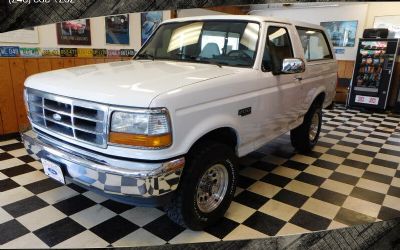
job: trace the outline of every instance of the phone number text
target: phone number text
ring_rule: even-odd
[[[66,3],[73,4],[77,1],[75,0],[8,0],[9,2],[9,4],[19,4],[17,3],[30,4],[32,3],[37,4],[42,4],[55,3],[59,3],[61,4]]]

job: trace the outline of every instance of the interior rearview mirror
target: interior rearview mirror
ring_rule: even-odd
[[[286,74],[288,74],[301,73],[305,71],[305,65],[304,61],[300,58],[284,58],[282,64],[281,73]]]

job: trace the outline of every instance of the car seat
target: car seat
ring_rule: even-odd
[[[220,51],[219,46],[215,43],[207,43],[199,55],[199,57],[206,58],[214,58],[212,57],[216,56],[220,55]]]

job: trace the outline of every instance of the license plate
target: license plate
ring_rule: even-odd
[[[41,159],[45,174],[54,179],[64,184],[65,184],[65,181],[64,176],[61,169],[59,165],[46,159]]]
[[[355,102],[358,103],[370,104],[374,105],[378,105],[379,101],[379,97],[375,97],[367,96],[356,95]]]

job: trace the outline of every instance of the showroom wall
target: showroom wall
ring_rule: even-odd
[[[369,3],[368,6],[367,18],[365,23],[365,27],[373,27],[374,19],[377,16],[379,16],[400,15],[400,2],[376,2],[372,3]]]
[[[305,8],[294,7],[290,8],[270,8],[263,10],[252,12],[258,14],[277,17],[295,19],[318,24],[322,21],[330,21],[357,20],[358,24],[357,37],[361,37],[363,29],[369,27],[373,27],[374,16],[397,15],[400,13],[400,3],[388,2],[382,2],[378,3],[354,3],[346,4],[333,7]],[[105,40],[105,32],[104,17],[91,18],[91,22],[92,46],[80,46],[78,47],[94,48],[120,49],[131,48],[137,50],[141,47],[140,40],[140,13],[132,13],[130,16],[130,45],[106,45]],[[61,47],[57,44],[56,29],[55,24],[38,26],[39,40],[39,44],[32,44],[12,43],[12,45],[30,47]],[[177,15],[181,17],[208,15],[225,14],[220,12],[202,9],[189,9],[185,10],[178,10]],[[344,54],[337,54],[337,60],[354,60],[357,47],[347,47]],[[164,11],[163,16],[164,20],[171,19],[171,11]],[[10,43],[0,43],[0,47],[10,45]],[[62,45],[62,47],[77,47],[76,45]],[[261,7],[255,7],[258,9]]]
[[[56,25],[54,24],[40,26],[38,27],[39,39],[39,44],[6,43],[1,43],[0,41],[0,46],[5,46],[9,45],[25,47],[38,47],[42,48],[49,47],[63,47],[67,48],[71,47],[74,48],[78,47],[93,48],[120,49],[133,49],[138,50],[141,46],[141,17],[140,13],[133,13],[129,15],[130,33],[130,45],[106,45],[105,24],[105,18],[103,17],[90,18],[91,22],[91,36],[92,44],[91,46],[73,45],[57,45]],[[171,11],[163,11],[163,19],[166,20],[171,18]]]
[[[190,17],[195,16],[212,15],[227,15],[227,13],[223,13],[221,12],[204,9],[201,9],[197,8],[195,9],[188,9],[178,10],[177,12],[177,16],[180,17]]]

